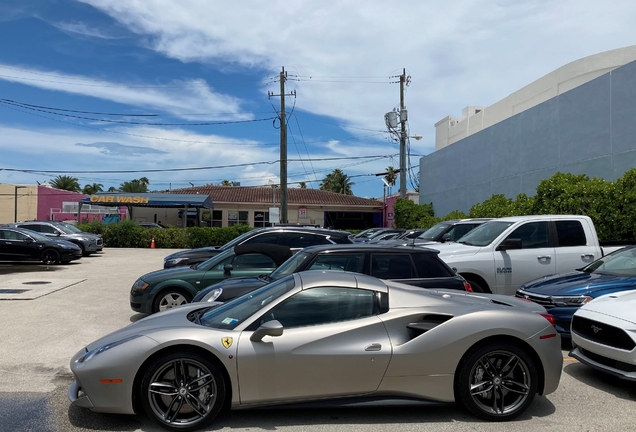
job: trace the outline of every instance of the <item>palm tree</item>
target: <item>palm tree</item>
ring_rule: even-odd
[[[396,181],[398,176],[398,172],[396,172],[395,168],[391,166],[388,166],[386,170],[386,174],[384,178],[389,185],[391,187],[395,186]]]
[[[103,184],[95,183],[91,184],[93,185],[85,185],[82,191],[85,194],[90,195],[103,191]]]
[[[223,180],[221,183],[221,186],[231,186],[233,185],[231,181],[227,180]]]
[[[324,190],[348,195],[354,195],[351,188],[355,183],[351,181],[349,176],[339,169],[335,169],[332,173],[328,174],[322,181],[320,185],[320,190]]]
[[[148,191],[147,185],[149,184],[148,179],[144,177],[140,179],[134,179],[130,181],[127,181],[121,184],[119,190],[123,192],[136,193],[144,193]]]
[[[109,187],[108,192],[116,192],[118,191],[114,186],[110,186],[112,187]]]
[[[299,182],[299,187],[302,189],[306,189],[306,183],[304,182]]]
[[[141,177],[138,181],[142,184],[147,187],[150,183],[148,178],[146,177]]]
[[[56,178],[50,181],[50,185],[54,188],[64,190],[75,192],[80,192],[81,188],[79,184],[78,179],[74,177],[63,175],[58,175]]]

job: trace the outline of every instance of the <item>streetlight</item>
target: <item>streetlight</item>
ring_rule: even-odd
[[[17,218],[18,210],[18,189],[23,188],[28,188],[28,186],[17,186],[16,184],[14,191],[14,223],[16,223],[18,222]]]

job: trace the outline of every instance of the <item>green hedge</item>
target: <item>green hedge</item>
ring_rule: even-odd
[[[174,228],[143,228],[133,221],[125,220],[119,223],[103,224],[99,222],[89,222],[77,226],[84,231],[102,235],[105,247],[140,248],[150,248],[153,236],[156,248],[182,248],[186,249],[210,246],[220,246],[253,228],[246,225],[238,225],[231,227],[218,228],[202,227]]]

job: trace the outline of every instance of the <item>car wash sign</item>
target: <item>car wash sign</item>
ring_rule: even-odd
[[[88,200],[92,203],[102,203],[125,204],[149,204],[149,196],[123,195],[91,195]]]

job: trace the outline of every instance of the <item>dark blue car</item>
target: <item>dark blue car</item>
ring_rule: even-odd
[[[580,307],[595,298],[603,295],[622,291],[636,289],[636,246],[629,246],[618,250],[574,272],[561,275],[550,275],[530,281],[521,286],[517,292],[516,297],[528,299],[544,306],[551,315],[555,318],[557,331],[565,338],[570,338],[570,326],[573,314]]]

